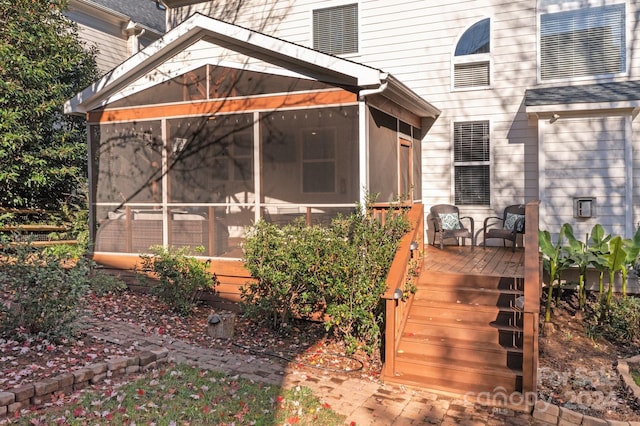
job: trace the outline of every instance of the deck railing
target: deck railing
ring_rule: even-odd
[[[539,222],[539,201],[533,201],[526,204],[525,241],[524,290],[523,329],[523,352],[522,381],[523,395],[529,400],[530,396],[536,396],[537,386],[538,344],[539,318],[542,277],[542,263],[540,258],[538,234]]]
[[[410,274],[415,273],[412,269],[419,267],[423,245],[424,225],[424,208],[422,204],[414,204],[408,212],[408,219],[411,225],[411,230],[402,237],[397,251],[386,279],[387,289],[382,296],[385,302],[385,312],[384,363],[382,376],[393,375],[395,368],[395,355],[408,310],[413,300],[413,294],[407,291],[407,284]]]

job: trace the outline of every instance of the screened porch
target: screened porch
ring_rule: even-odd
[[[379,194],[378,202],[392,202],[402,198],[412,201],[420,198],[420,128],[369,105],[361,104],[351,91],[310,80],[206,66],[121,99],[89,113],[93,234],[94,252],[125,254],[146,253],[152,245],[189,247],[193,254],[207,257],[240,258],[242,241],[248,228],[261,218],[281,225],[301,217],[311,224],[328,224],[337,214],[350,214],[365,194]]]

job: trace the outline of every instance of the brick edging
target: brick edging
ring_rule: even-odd
[[[59,393],[69,394],[95,384],[100,383],[109,377],[118,377],[154,369],[159,365],[168,362],[168,349],[162,348],[144,351],[131,357],[120,357],[89,365],[74,371],[64,373],[29,384],[24,384],[5,391],[0,391],[0,420],[19,411],[34,406],[40,406],[51,401],[54,394]]]

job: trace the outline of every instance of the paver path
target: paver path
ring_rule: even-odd
[[[169,351],[168,356],[177,362],[183,362],[203,368],[240,375],[245,378],[286,387],[305,386],[313,390],[314,394],[333,408],[337,412],[347,416],[347,424],[364,425],[524,425],[547,424],[537,422],[529,414],[505,410],[501,410],[475,405],[463,400],[402,386],[386,385],[378,381],[364,379],[352,375],[291,366],[280,360],[219,349],[201,348],[182,341],[170,339],[164,336],[147,333],[134,325],[122,322],[101,320],[97,322],[88,320],[93,327],[92,335],[99,339],[128,346],[132,344],[142,350],[164,348]]]

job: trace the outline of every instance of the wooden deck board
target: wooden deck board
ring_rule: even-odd
[[[479,275],[524,278],[524,249],[519,248],[513,253],[510,247],[489,247],[485,248],[464,246],[445,246],[444,250],[425,244],[424,251],[424,258],[421,270],[448,273],[456,273],[466,275]]]

